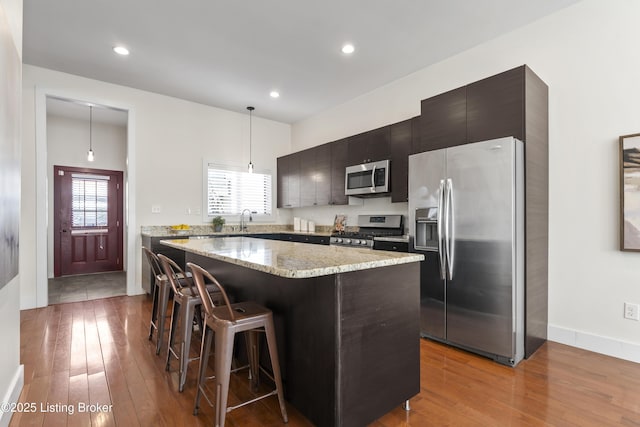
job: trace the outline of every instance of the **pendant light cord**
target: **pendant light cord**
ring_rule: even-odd
[[[252,155],[252,112],[255,108],[252,106],[248,106],[246,107],[249,112],[250,116],[250,151],[249,172],[251,173],[253,172]]]
[[[92,108],[94,107],[90,106],[90,151],[92,151]]]

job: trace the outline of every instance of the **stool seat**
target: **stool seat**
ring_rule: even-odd
[[[227,307],[221,306],[213,307],[212,314],[221,321],[234,322],[238,326],[247,322],[259,320],[258,316],[267,316],[272,311],[254,302],[242,302],[229,305],[233,311],[234,319],[231,319],[231,316]]]
[[[204,334],[199,363],[198,385],[194,405],[194,416],[198,413],[201,396],[211,403],[205,392],[206,369],[212,342],[215,338],[215,376],[211,379],[215,380],[216,402],[215,407],[216,411],[215,426],[223,427],[225,423],[226,413],[243,406],[273,395],[277,395],[283,421],[288,423],[288,418],[284,398],[272,310],[253,302],[245,302],[230,304],[224,289],[212,274],[195,264],[187,263],[202,299],[202,304],[205,311]],[[248,344],[247,352],[253,389],[257,389],[260,371],[259,358],[258,334],[265,333],[273,376],[264,371],[275,383],[275,389],[267,393],[231,407],[227,407],[235,334],[245,331]],[[225,306],[216,305],[208,293],[205,278],[217,287],[225,303]]]

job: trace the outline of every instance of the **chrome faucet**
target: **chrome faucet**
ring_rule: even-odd
[[[249,221],[252,221],[252,215],[251,217],[252,211],[249,209],[244,209],[241,214],[240,219],[240,230],[241,232],[246,231],[247,227],[245,223],[244,216],[245,212],[249,211]]]

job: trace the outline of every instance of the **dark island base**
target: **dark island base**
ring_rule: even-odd
[[[186,261],[200,265],[213,273],[236,301],[257,301],[273,310],[285,398],[317,426],[363,426],[375,420],[418,393],[420,385],[419,336],[419,262],[303,279],[288,279],[186,252]]]

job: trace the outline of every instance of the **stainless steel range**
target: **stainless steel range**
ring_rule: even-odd
[[[374,237],[387,236],[400,236],[404,234],[403,215],[358,215],[358,223],[359,231],[355,232],[335,232],[330,236],[330,245],[370,248],[373,247]]]

